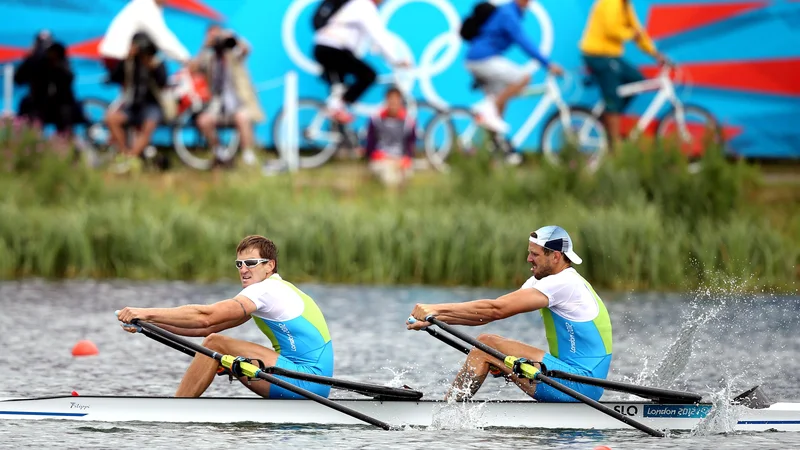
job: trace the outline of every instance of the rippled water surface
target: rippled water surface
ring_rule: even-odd
[[[181,283],[86,282],[30,281],[0,283],[0,397],[27,397],[69,394],[74,390],[83,395],[172,395],[189,360],[186,356],[142,336],[124,333],[118,326],[113,311],[125,306],[173,306],[189,303],[207,303],[237,294],[237,285],[197,285]],[[800,297],[743,295],[728,287],[715,293],[677,295],[603,294],[614,325],[614,359],[610,378],[719,395],[727,391],[737,393],[759,383],[775,401],[800,401],[800,338]],[[36,422],[0,420],[0,447],[89,448],[229,448],[241,445],[349,448],[428,448],[527,447],[591,449],[601,444],[616,449],[673,448],[800,448],[800,433],[726,433],[719,429],[680,433],[667,439],[651,439],[636,431],[561,431],[502,429],[420,429],[386,432],[363,426],[347,427],[228,425],[112,424],[47,421]],[[322,307],[335,343],[337,377],[381,383],[404,383],[424,392],[426,398],[440,398],[463,360],[463,355],[422,333],[406,331],[403,323],[415,302],[463,301],[495,296],[503,292],[487,290],[301,285]],[[472,334],[493,332],[547,347],[540,316],[535,314],[468,330]],[[525,399],[517,389],[498,380],[489,380],[476,398]],[[218,377],[206,395],[239,396],[250,394],[244,387]],[[69,351],[79,339],[91,339],[101,349],[98,357],[72,358]],[[254,325],[248,323],[225,334],[267,343]],[[604,399],[622,398],[619,394],[607,393]],[[353,396],[334,391],[333,397]]]

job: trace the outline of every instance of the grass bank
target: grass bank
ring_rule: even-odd
[[[717,156],[710,157],[699,174],[689,174],[680,154],[631,145],[591,176],[533,159],[518,168],[496,167],[482,156],[456,161],[452,174],[419,173],[403,191],[387,190],[372,181],[359,164],[336,164],[313,171],[267,178],[247,172],[201,173],[179,170],[169,173],[144,173],[136,177],[119,177],[82,168],[56,152],[37,152],[31,143],[6,149],[6,165],[0,173],[0,277],[118,277],[138,279],[185,279],[206,281],[235,278],[233,249],[243,235],[257,233],[272,237],[280,248],[280,269],[290,280],[346,283],[476,285],[508,288],[520,285],[529,275],[526,259],[526,235],[541,225],[560,224],[576,239],[576,249],[586,262],[578,268],[596,287],[612,289],[685,290],[730,278],[751,289],[796,291],[800,253],[800,200],[790,192],[770,197],[771,189],[763,187],[758,170],[743,163],[730,163]]]

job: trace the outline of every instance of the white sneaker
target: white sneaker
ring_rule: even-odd
[[[489,100],[485,100],[472,107],[473,112],[476,116],[477,122],[482,126],[497,133],[505,135],[508,131],[510,127],[500,116],[493,101]]]
[[[521,164],[523,159],[521,154],[517,153],[509,153],[505,158],[507,164],[514,166],[517,166]]]
[[[251,166],[255,165],[258,162],[257,157],[255,153],[252,149],[248,148],[243,151],[242,158],[243,161],[246,165]]]

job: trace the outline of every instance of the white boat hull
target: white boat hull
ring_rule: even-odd
[[[0,420],[30,420],[53,419],[84,421],[115,422],[231,423],[248,422],[273,424],[363,425],[363,422],[309,400],[268,400],[256,398],[204,398],[192,399],[161,397],[122,397],[65,396],[29,399],[0,399]],[[335,400],[340,404],[394,425],[426,426],[468,424],[475,427],[547,428],[556,429],[629,429],[627,425],[581,403],[538,403],[531,401],[503,401],[448,405],[437,401],[381,401],[360,400]],[[667,405],[642,402],[608,402],[604,404],[655,429],[691,430],[713,410],[710,404],[687,405]],[[765,409],[752,409],[736,406],[735,429],[743,431],[763,431],[767,430],[800,431],[800,403],[776,403]]]

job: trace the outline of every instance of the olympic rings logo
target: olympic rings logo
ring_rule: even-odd
[[[449,69],[459,56],[462,44],[459,34],[462,18],[449,0],[386,0],[379,10],[383,23],[387,25],[395,13],[405,6],[415,3],[422,3],[435,7],[444,17],[448,28],[432,39],[421,51],[419,61],[415,59],[413,49],[396,33],[389,29],[389,35],[402,59],[409,61],[415,66],[414,77],[409,88],[413,88],[413,82],[418,81],[423,98],[428,102],[446,107],[450,105],[441,96],[434,85],[434,78]],[[286,11],[282,22],[281,31],[283,45],[291,61],[301,70],[307,73],[317,75],[321,74],[321,67],[299,47],[297,36],[299,16],[311,5],[317,3],[321,0],[293,0]],[[530,2],[528,8],[538,22],[540,29],[539,50],[545,57],[549,57],[554,46],[554,32],[552,20],[547,12],[539,2]],[[541,68],[537,61],[530,61],[524,66],[533,74]],[[302,24],[301,30],[312,31],[308,25]],[[505,3],[505,1],[493,1],[493,3]]]

